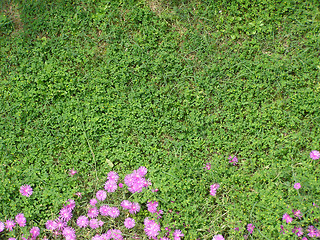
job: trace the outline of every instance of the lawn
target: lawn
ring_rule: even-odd
[[[39,239],[73,239],[72,234],[79,239],[118,239],[223,239],[308,239],[320,236],[320,182],[319,178],[320,138],[320,2],[315,0],[252,0],[109,0],[2,0],[0,7],[0,239],[21,239],[22,234]],[[52,221],[61,222],[60,230]],[[125,206],[124,200],[130,200],[130,207]]]

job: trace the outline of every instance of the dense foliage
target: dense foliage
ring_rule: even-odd
[[[319,1],[291,0],[286,1],[274,0],[251,1],[247,0],[203,0],[181,1],[147,0],[143,1],[125,0],[118,1],[96,0],[50,0],[10,1],[0,2],[0,152],[0,221],[15,218],[16,214],[23,212],[29,229],[0,232],[0,238],[6,239],[22,232],[28,232],[32,226],[39,226],[42,236],[50,234],[45,228],[46,221],[57,217],[62,206],[71,197],[77,205],[85,207],[107,179],[107,173],[112,170],[118,172],[121,179],[142,165],[148,169],[148,177],[158,192],[146,191],[132,197],[144,208],[135,217],[143,232],[143,221],[147,213],[146,201],[157,201],[164,213],[160,220],[162,237],[166,227],[181,229],[187,239],[212,239],[214,235],[221,234],[227,239],[240,239],[244,236],[250,239],[302,239],[292,232],[292,227],[302,227],[306,237],[310,225],[320,228],[319,189],[319,160],[310,159],[309,152],[320,149],[320,37],[320,5]],[[300,209],[302,216],[288,223],[282,217],[286,213],[293,217],[292,209]],[[32,187],[34,193],[29,197],[22,196],[18,190],[26,183]],[[221,184],[215,196],[210,195],[210,184]],[[251,235],[247,229],[248,223],[255,226]],[[73,167],[78,172],[73,177],[68,174]],[[82,235],[84,240],[95,235],[92,230],[89,236]],[[237,162],[230,162],[229,156],[238,158]],[[295,189],[294,184],[300,182],[301,188]],[[82,199],[75,195],[81,191]],[[212,167],[204,168],[209,162]]]

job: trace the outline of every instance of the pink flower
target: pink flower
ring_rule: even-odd
[[[298,210],[293,209],[292,212],[296,218],[302,219],[300,218],[303,216],[299,215],[302,213],[300,212],[302,211]]]
[[[231,156],[230,155],[228,159],[232,159],[228,162],[230,163],[234,163],[232,164],[235,165],[238,163],[238,160],[236,156],[233,157]]]
[[[134,227],[135,225],[135,220],[131,218],[126,218],[124,222],[125,227],[128,229],[130,229]]]
[[[4,230],[5,226],[3,222],[0,222],[0,232],[2,232]]]
[[[144,228],[146,235],[150,238],[152,238],[157,237],[160,231],[160,225],[155,222],[154,220],[149,220],[147,217],[144,221],[145,228]]]
[[[92,229],[95,229],[99,227],[99,223],[97,219],[94,218],[90,220],[89,225]]]
[[[132,204],[129,210],[129,213],[134,214],[140,211],[140,205],[136,202],[132,203]]]
[[[113,171],[110,171],[107,176],[109,176],[107,178],[108,180],[116,183],[119,179],[119,177],[117,173]]]
[[[311,237],[320,237],[320,231],[313,226],[309,226],[307,230],[308,232],[308,236]]]
[[[30,233],[33,239],[34,239],[38,236],[40,235],[40,229],[37,227],[32,227],[30,231]]]
[[[310,152],[310,158],[313,158],[311,159],[316,160],[320,158],[320,152],[316,150],[314,150]]]
[[[100,227],[103,226],[104,222],[100,220],[99,219],[98,223]]]
[[[294,188],[298,190],[299,189],[301,188],[301,184],[299,183],[295,183],[294,186]]]
[[[122,232],[120,230],[116,229],[110,229],[109,231],[108,229],[106,236],[107,234],[107,238],[105,239],[112,239],[112,238],[116,240],[121,240],[123,239],[122,234]]]
[[[120,214],[120,212],[118,208],[116,207],[110,207],[109,212],[109,214],[108,215],[113,218],[117,218]]]
[[[91,240],[104,240],[104,238],[103,237],[98,235],[97,233],[94,237],[93,236]]]
[[[294,233],[299,237],[303,235],[303,229],[300,227],[294,227],[292,230],[293,234]]]
[[[206,170],[210,170],[211,168],[211,163],[207,163],[204,168]]]
[[[147,173],[147,168],[143,166],[142,166],[137,169],[137,173],[142,177],[144,177]]]
[[[102,206],[101,206],[99,210],[101,215],[104,216],[108,216],[109,215],[110,207],[108,205],[104,205]]]
[[[104,189],[108,191],[106,192],[115,192],[117,188],[117,183],[114,181],[112,181],[108,180],[105,184]]]
[[[217,183],[216,183],[210,186],[210,195],[215,196],[216,194],[217,189],[221,186]]]
[[[99,212],[97,208],[95,206],[94,208],[90,208],[88,211],[88,217],[92,218],[96,218],[99,214]]]
[[[123,183],[119,183],[119,188],[123,188]]]
[[[66,207],[65,207],[61,209],[60,212],[60,218],[67,222],[70,220],[71,220],[72,216],[72,210]]]
[[[16,240],[16,238],[10,238],[7,240]]]
[[[158,192],[160,190],[156,188],[157,189],[153,189],[150,191],[154,192]]]
[[[78,171],[74,170],[74,168],[73,168],[69,170],[69,175],[74,176],[77,172]]]
[[[13,230],[13,226],[14,228],[16,224],[15,223],[13,220],[10,219],[5,222],[5,226],[8,231],[12,231]]]
[[[59,230],[63,230],[67,225],[68,224],[64,221],[60,219],[57,219],[56,222],[57,223],[56,227],[57,225],[56,229]]]
[[[76,195],[81,198],[82,198],[81,192],[77,192]]]
[[[85,216],[79,216],[77,220],[77,224],[80,228],[84,228],[88,226],[89,222],[88,218]]]
[[[90,200],[90,204],[91,206],[95,206],[97,202],[98,201],[94,198]]]
[[[57,227],[57,222],[52,220],[48,220],[46,223],[46,229],[51,230],[55,230]]]
[[[254,225],[250,223],[250,224],[247,225],[247,229],[250,234],[252,234],[255,227]]]
[[[158,202],[154,201],[154,202],[151,201],[147,203],[148,211],[151,213],[156,213],[157,212]]]
[[[178,229],[176,230],[175,230],[173,234],[174,240],[180,240],[182,236],[183,238],[184,234],[181,232],[182,231]]]
[[[99,190],[96,194],[97,199],[100,201],[104,201],[106,199],[106,195],[107,195],[105,191],[101,190]]]
[[[65,227],[62,232],[62,233],[65,238],[74,239],[75,239],[76,236],[75,231],[72,227]]]
[[[131,202],[127,200],[123,200],[120,205],[125,209],[129,209],[127,210],[131,209],[132,203]]]
[[[66,201],[67,205],[65,206],[71,210],[73,210],[75,207],[75,201],[73,199],[69,199]]]
[[[215,235],[212,240],[224,240],[224,237],[221,235]]]
[[[22,185],[20,188],[20,193],[24,196],[30,197],[32,195],[33,191],[30,185]]]
[[[15,219],[17,223],[18,223],[20,227],[22,227],[26,226],[26,218],[25,218],[23,213],[20,213],[16,215]]]
[[[283,216],[282,220],[286,221],[287,223],[291,223],[293,220],[290,216],[289,214],[285,213]]]

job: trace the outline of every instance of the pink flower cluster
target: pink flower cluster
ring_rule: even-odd
[[[152,183],[144,178],[147,173],[147,168],[146,168],[142,166],[136,170],[132,171],[134,172],[125,176],[124,181],[127,186],[128,186],[128,190],[132,193],[138,192],[142,192],[143,187],[144,188],[147,188]]]
[[[67,225],[67,222],[71,220],[72,216],[72,212],[75,207],[75,202],[73,199],[69,199],[66,203],[68,203],[60,210],[59,217],[60,218],[53,220],[48,220],[46,223],[46,229],[52,231],[54,235],[58,236],[59,235],[63,235],[66,239],[71,240],[75,240],[76,238],[75,230]]]
[[[234,156],[234,157],[230,155],[228,158],[230,160],[229,163],[233,163],[234,167],[238,162],[238,160],[236,156]]]
[[[221,186],[217,183],[216,183],[210,186],[210,195],[215,196],[216,194],[217,189]]]
[[[4,223],[0,221],[0,232],[1,232],[5,229],[7,229],[9,231],[13,231],[13,229],[16,225],[16,223],[21,227],[25,227],[26,225],[26,218],[25,218],[23,213],[18,213],[20,214],[17,214],[14,221],[10,219],[6,220],[5,223]],[[39,235],[40,233],[40,229],[37,227],[32,227],[30,230],[31,238],[32,240],[36,239]],[[22,239],[26,239],[24,238],[22,237]]]
[[[117,173],[113,171],[110,171],[108,174],[107,180],[108,179],[105,183],[105,187],[104,185],[105,190],[107,190],[107,192],[115,192],[118,186],[117,187],[117,183],[119,179],[119,177]]]
[[[129,210],[129,213],[134,214],[140,211],[140,207],[139,203],[135,202],[133,202],[133,203],[127,200],[123,200],[120,205],[122,205],[120,206],[124,208],[122,209],[126,209]]]

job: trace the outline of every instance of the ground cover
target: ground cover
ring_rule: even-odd
[[[117,223],[128,240],[136,234],[147,239],[144,229],[144,219],[154,217],[161,225],[160,237],[164,237],[169,230],[181,229],[185,239],[211,239],[220,233],[226,239],[299,239],[312,237],[311,225],[319,229],[319,159],[309,157],[312,150],[320,150],[319,124],[320,120],[319,2],[315,1],[284,1],[267,0],[258,2],[241,0],[231,1],[93,1],[47,1],[1,1],[0,28],[0,175],[0,221],[13,220],[18,213],[23,213],[27,221],[27,227],[18,227],[0,232],[0,238],[27,236],[32,226],[40,227],[40,237],[52,237],[51,231],[45,228],[47,221],[58,218],[61,209],[68,199],[75,199],[76,207],[68,224],[76,229],[79,239],[90,239],[98,233],[104,233]],[[100,216],[106,223],[99,229],[78,229],[76,217],[87,214],[90,207],[89,201],[96,196],[96,192],[103,189],[109,172],[114,171],[118,173],[123,184],[125,176],[141,166],[146,167],[152,185],[140,193],[131,194],[126,186],[114,194],[108,193],[108,201],[120,207],[119,199],[140,203],[141,211],[131,215],[137,225],[127,230],[122,223],[126,215],[106,220]],[[150,201],[156,201],[163,212],[161,220],[152,214],[146,204]],[[19,190],[22,185],[30,185],[34,191],[30,197],[23,196]],[[210,195],[210,186],[216,183],[220,185],[215,194]],[[77,170],[76,174],[70,176],[70,169]],[[298,227],[302,227],[303,235],[298,234]]]

